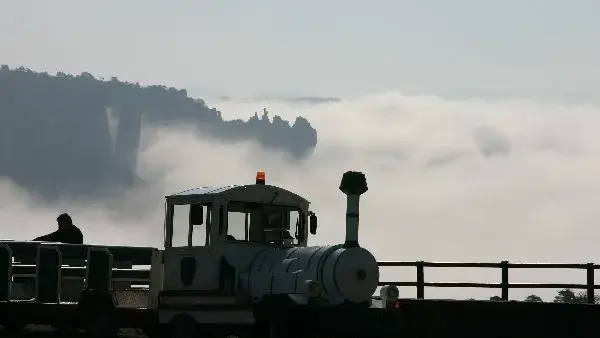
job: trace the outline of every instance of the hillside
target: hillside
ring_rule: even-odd
[[[154,125],[185,121],[196,126],[201,133],[224,142],[234,142],[242,140],[255,140],[268,149],[286,153],[299,160],[309,155],[317,144],[317,132],[306,119],[299,117],[292,125],[275,115],[272,123],[265,112],[260,118],[257,114],[246,122],[240,120],[224,121],[219,111],[209,107],[200,99],[189,97],[185,89],[178,89],[157,85],[144,87],[134,83],[122,82],[114,77],[107,81],[95,78],[90,73],[83,73],[77,76],[61,73],[54,75],[35,72],[22,67],[13,70],[3,64],[0,69],[0,176],[8,176],[19,185],[46,197],[54,197],[65,194],[94,195],[101,188],[113,186],[130,186],[134,183],[142,125]]]

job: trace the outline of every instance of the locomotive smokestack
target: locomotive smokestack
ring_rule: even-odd
[[[345,173],[344,172],[339,189],[347,196],[346,227],[345,243],[344,244],[345,247],[358,247],[359,209],[360,196],[368,190],[366,179],[364,174],[360,172],[349,171]]]

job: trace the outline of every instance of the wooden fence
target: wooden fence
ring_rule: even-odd
[[[380,286],[386,285],[405,286],[417,287],[417,299],[424,299],[424,291],[425,287],[459,288],[486,288],[501,289],[501,299],[505,301],[509,300],[509,289],[537,289],[541,288],[564,289],[583,289],[587,291],[587,303],[593,304],[595,299],[595,289],[599,289],[600,285],[596,285],[594,277],[595,270],[600,269],[600,265],[592,263],[580,264],[552,263],[511,263],[507,261],[503,261],[499,263],[469,263],[447,262],[435,262],[413,261],[409,262],[399,261],[381,261],[377,263],[381,267],[416,267],[416,281],[412,282],[379,282]],[[424,267],[474,268],[496,268],[501,270],[501,279],[500,283],[447,282],[425,282]],[[586,284],[533,283],[509,283],[509,269],[571,269],[586,270],[587,274]]]

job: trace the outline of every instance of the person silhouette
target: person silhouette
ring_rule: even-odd
[[[83,235],[81,231],[78,227],[74,225],[72,219],[69,214],[63,213],[58,216],[56,220],[58,225],[58,229],[52,233],[37,237],[33,241],[56,242],[74,244],[83,244]]]

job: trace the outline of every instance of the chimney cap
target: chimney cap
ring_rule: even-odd
[[[365,175],[361,172],[353,171],[348,171],[343,174],[339,189],[346,195],[361,195],[366,192],[368,188]]]

